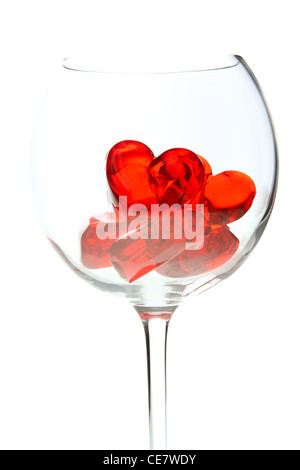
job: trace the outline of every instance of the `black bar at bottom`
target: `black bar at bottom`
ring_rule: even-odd
[[[120,450],[110,451],[103,450],[95,451],[57,451],[55,452],[47,450],[42,452],[48,453],[41,457],[40,450],[34,454],[30,451],[30,455],[27,451],[21,451],[10,458],[11,464],[16,464],[19,459],[23,466],[28,462],[31,468],[37,466],[41,468],[45,465],[61,466],[65,464],[69,467],[94,469],[102,467],[107,468],[113,466],[121,466],[124,468],[132,468],[151,467],[155,465],[160,465],[162,466],[170,464],[175,466],[180,465],[191,466],[200,465],[200,450],[186,451],[178,451],[174,452],[170,451],[118,451]]]

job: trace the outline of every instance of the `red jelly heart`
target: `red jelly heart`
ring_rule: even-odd
[[[126,140],[115,145],[107,155],[107,177],[112,193],[115,205],[119,206],[119,198],[126,195],[128,207],[135,203],[141,203],[149,208],[151,204],[164,203],[171,205],[175,203],[183,204],[192,202],[202,188],[205,177],[205,168],[199,157],[194,153],[186,149],[170,149],[155,159],[150,149],[142,143],[130,140]]]
[[[184,246],[185,242],[173,244],[168,240],[159,239],[155,240],[150,239],[146,240],[141,239],[135,240],[121,238],[113,244],[111,257],[112,264],[122,278],[131,283],[153,270],[157,268],[167,260],[177,255]]]
[[[256,193],[256,188],[252,179],[244,173],[236,171],[226,171],[209,178],[205,187],[205,198],[209,215],[209,219],[211,223],[220,224],[225,224],[230,223],[242,217],[248,210],[251,206]]]
[[[198,250],[184,250],[175,257],[158,268],[157,272],[165,276],[172,277],[187,277],[201,274],[217,268],[226,263],[234,254],[237,250],[240,242],[226,226],[212,226],[210,232],[205,235],[203,247]]]
[[[149,179],[148,168],[154,157],[153,153],[147,146],[140,142],[132,140],[125,140],[113,146],[109,152],[107,158],[107,165],[106,167],[107,177],[111,190],[114,203],[119,206],[119,196],[127,196],[127,204],[130,206],[135,203],[142,203],[148,207],[153,203],[157,203],[156,193],[154,188]]]
[[[205,170],[205,176],[207,180],[212,174],[212,169],[210,165],[207,160],[203,157],[201,155],[197,154],[201,161],[204,166]]]
[[[228,261],[238,249],[239,241],[225,224],[233,222],[243,216],[251,206],[256,193],[255,183],[246,174],[229,170],[212,177],[212,170],[209,163],[201,156],[182,148],[168,150],[156,158],[147,146],[137,141],[127,140],[117,143],[109,152],[107,158],[107,176],[116,210],[116,214],[106,213],[96,218],[92,218],[81,239],[82,259],[83,265],[91,269],[113,266],[126,281],[133,282],[153,270],[165,276],[176,277],[187,277],[201,274],[219,267]],[[165,204],[169,206],[176,204],[192,204],[186,213],[181,207],[171,215],[168,211],[159,212],[158,219],[150,210],[151,204]],[[196,204],[205,204],[204,213],[204,244],[198,229],[199,219],[195,211]],[[135,203],[142,203],[149,210],[126,212],[127,208],[120,204],[120,196],[126,196],[128,209]],[[169,231],[164,232],[166,217],[168,217]],[[189,236],[185,230],[185,222],[190,228]],[[187,249],[188,244],[194,243],[193,250]],[[126,220],[129,225],[123,228]],[[178,227],[182,227],[183,231],[178,231]],[[190,236],[197,237],[190,241]],[[182,215],[189,215],[187,219]]]
[[[201,189],[204,182],[205,174],[205,169],[203,163],[196,154],[186,149],[180,148],[175,148],[166,151],[150,163],[148,170],[156,186],[157,196],[160,203],[165,203],[169,205],[177,203],[181,205],[191,203]]]
[[[186,246],[186,240],[182,237],[177,239],[174,235],[174,225],[178,219],[177,216],[183,217],[180,211],[180,215],[176,215],[171,219],[170,230],[167,234],[169,238],[166,239],[162,238],[161,231],[158,232],[159,236],[155,239],[152,233],[153,225],[157,224],[150,219],[140,228],[134,231],[130,231],[128,238],[122,237],[112,244],[111,251],[111,258],[112,264],[122,278],[131,283],[158,267],[163,263],[180,253]],[[149,238],[145,238],[132,239],[132,235],[142,232]],[[158,220],[158,229],[161,230],[161,221],[163,214]]]
[[[92,217],[90,220],[88,225],[81,238],[81,242],[82,264],[89,269],[97,269],[111,266],[110,250],[113,243],[117,238],[118,227],[116,217],[116,215],[111,213],[103,213],[98,218]],[[105,233],[107,233],[108,237],[104,239],[99,238]]]
[[[210,165],[207,160],[203,157],[201,155],[197,154],[197,155],[200,159],[204,167],[205,172],[204,183],[200,189],[198,193],[191,203],[192,203],[194,208],[196,207],[196,204],[201,204],[201,203],[205,202],[204,199],[205,183],[206,185],[207,180],[212,174],[212,170]]]

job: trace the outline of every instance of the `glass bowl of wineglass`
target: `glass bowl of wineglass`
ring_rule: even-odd
[[[165,347],[168,324],[176,308],[191,295],[203,292],[231,274],[241,265],[255,246],[263,232],[272,210],[276,191],[278,170],[276,146],[271,119],[258,82],[241,56],[229,55],[214,59],[194,70],[106,71],[97,62],[64,60],[43,101],[34,131],[31,162],[32,185],[37,213],[46,236],[67,263],[78,275],[101,291],[122,297],[131,303],[142,319],[146,335],[149,389],[150,443],[152,449],[166,449]]]

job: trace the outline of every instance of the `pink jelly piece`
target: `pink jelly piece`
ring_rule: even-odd
[[[104,213],[97,217],[92,217],[89,222],[88,226],[82,235],[81,242],[82,264],[89,269],[97,269],[111,266],[110,250],[113,243],[117,238],[118,233],[117,232],[118,227],[117,224],[116,215],[111,213]],[[100,232],[111,232],[111,234],[116,233],[116,236],[112,238],[100,239],[99,236]]]
[[[212,226],[208,234],[205,235],[203,248],[196,250],[184,250],[171,260],[158,268],[157,272],[165,276],[174,277],[185,277],[199,275],[222,266],[225,263],[234,255],[237,250],[239,245],[239,241],[227,226]]]

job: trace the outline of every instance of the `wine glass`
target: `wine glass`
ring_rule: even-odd
[[[257,80],[243,59],[235,54],[219,58],[211,57],[197,69],[185,72],[176,70],[124,71],[106,71],[96,62],[64,60],[42,103],[33,138],[31,168],[34,197],[39,219],[47,237],[66,262],[77,274],[100,290],[123,297],[131,303],[142,319],[146,337],[149,393],[150,440],[151,449],[166,449],[166,392],[165,369],[167,329],[172,315],[181,302],[192,294],[199,294],[228,276],[240,266],[257,243],[267,223],[273,206],[277,183],[277,151],[271,119]]]

